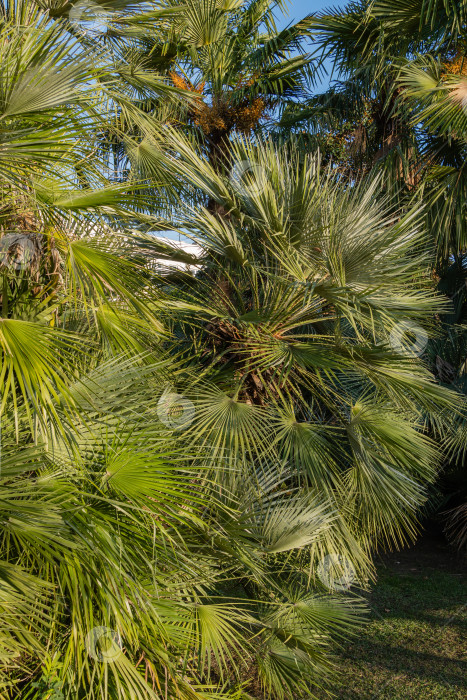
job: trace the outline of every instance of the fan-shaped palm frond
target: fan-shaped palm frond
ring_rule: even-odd
[[[35,687],[46,691],[51,675],[65,697],[78,697],[84,691],[88,697],[164,697],[164,693],[189,700],[206,697],[209,687],[219,685],[218,697],[231,697],[226,687],[234,687],[239,674],[245,676],[255,657],[261,659],[260,676],[266,688],[283,698],[285,688],[304,688],[305,678],[321,682],[330,669],[329,652],[332,639],[353,629],[363,609],[357,599],[325,598],[321,593],[301,595],[291,587],[298,578],[306,579],[303,558],[311,542],[322,542],[333,527],[333,516],[318,496],[305,502],[281,490],[276,470],[253,486],[243,480],[243,495],[206,478],[218,469],[217,457],[207,444],[191,458],[185,435],[179,438],[158,416],[158,395],[167,380],[188,381],[160,363],[141,370],[127,361],[113,361],[92,374],[78,378],[70,389],[76,400],[77,410],[64,435],[49,433],[49,450],[41,446],[23,451],[11,445],[11,428],[4,426],[4,451],[1,478],[3,520],[0,574],[6,582],[0,606],[9,612],[2,633],[0,680],[4,693],[15,681],[35,698],[29,679],[36,678]],[[276,668],[272,677],[266,658],[277,659],[278,649],[287,663]],[[35,669],[43,666],[42,678]],[[39,514],[47,507],[46,519]]]

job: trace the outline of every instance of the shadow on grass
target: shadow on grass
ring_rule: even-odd
[[[457,658],[448,658],[443,654],[413,650],[403,646],[396,646],[372,641],[370,650],[366,644],[359,647],[365,655],[365,662],[380,669],[382,667],[394,672],[398,675],[402,674],[423,679],[432,679],[467,689],[467,661]],[[344,655],[349,659],[354,658],[355,654],[351,656]],[[356,650],[356,646],[352,649]]]
[[[462,561],[442,542],[425,537],[415,547],[385,556],[378,565],[378,580],[368,598],[371,611],[368,622],[357,639],[349,642],[340,652],[337,661],[340,672],[340,684],[333,689],[334,697],[340,700],[430,700],[467,700],[467,572]],[[316,697],[325,698],[325,694],[318,691]]]

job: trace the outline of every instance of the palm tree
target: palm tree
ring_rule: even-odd
[[[465,247],[465,217],[463,211],[466,113],[463,105],[465,74],[463,33],[467,23],[465,2],[399,2],[395,4],[362,1],[313,18],[311,29],[316,42],[321,45],[324,58],[332,59],[338,80],[326,93],[314,96],[305,107],[301,105],[285,114],[282,123],[283,129],[299,131],[308,126],[324,149],[333,155],[335,165],[352,180],[359,179],[375,168],[384,170],[384,187],[390,193],[396,184],[405,196],[402,202],[409,200],[423,201],[427,211],[427,226],[436,246],[435,263],[442,276],[451,255],[459,256]]]
[[[318,145],[340,170],[341,174],[351,180],[360,179],[376,167],[385,171],[384,185],[389,192],[403,180],[413,186],[413,161],[417,148],[417,141],[409,125],[410,113],[398,98],[400,90],[397,80],[401,59],[419,50],[424,39],[415,32],[399,26],[396,31],[388,18],[380,18],[380,3],[371,3],[362,0],[332,11],[321,13],[313,19],[311,30],[315,41],[321,49],[322,58],[332,62],[333,83],[325,93],[316,95],[304,103],[287,110],[278,126],[280,134],[295,133],[307,148]]]
[[[67,386],[79,367],[88,366],[106,348],[120,352],[124,347],[138,353],[155,345],[162,329],[155,315],[147,280],[124,233],[147,207],[145,196],[134,186],[110,181],[97,155],[94,131],[106,118],[99,106],[104,98],[96,89],[100,75],[109,71],[108,64],[89,61],[80,43],[33,5],[21,5],[9,7],[1,22],[1,93],[0,97],[2,154],[0,166],[1,216],[0,254],[1,304],[0,344],[2,355],[2,397],[0,415],[23,404],[31,420],[42,420],[44,408],[57,418],[55,405],[58,394],[67,395]]]
[[[313,78],[312,57],[303,50],[309,34],[310,16],[280,31],[276,29],[274,11],[284,9],[284,3],[271,0],[228,1],[220,3],[215,0],[190,0],[182,3],[177,0],[164,0],[151,12],[125,17],[115,12],[111,23],[103,36],[111,47],[117,68],[129,87],[127,103],[119,105],[104,147],[119,164],[119,171],[132,168],[144,176],[155,174],[147,166],[147,148],[150,144],[144,126],[128,107],[128,103],[139,109],[154,122],[174,125],[190,135],[217,169],[229,166],[229,140],[236,134],[249,134],[267,130],[287,104],[295,102],[304,96]],[[136,150],[129,148],[128,137],[135,139],[142,147]],[[161,88],[165,83],[165,91],[161,100]],[[172,86],[172,100],[168,98]]]
[[[425,208],[426,249],[432,260],[432,274],[441,292],[451,298],[450,308],[437,319],[438,337],[427,346],[431,369],[440,382],[459,392],[459,405],[465,405],[464,368],[465,351],[466,215],[465,209],[466,185],[465,161],[467,125],[465,32],[467,23],[466,2],[406,2],[388,3],[383,1],[353,3],[317,18],[313,27],[324,54],[332,58],[339,80],[327,93],[313,97],[306,107],[289,110],[282,120],[282,131],[298,132],[307,124],[313,132],[312,145],[319,143],[342,177],[354,183],[378,170],[383,170],[382,186],[385,192],[398,191],[401,211],[418,201]],[[463,461],[466,431],[464,414],[446,435],[448,463],[444,484],[452,483],[452,502],[458,504],[460,514],[465,511],[465,481]]]
[[[235,3],[229,15],[224,14],[215,23],[217,36],[208,43],[198,40],[196,52],[180,56],[174,62],[170,75],[175,85],[189,90],[197,95],[197,99],[187,105],[188,109],[184,120],[194,127],[205,146],[211,163],[218,169],[222,163],[229,165],[229,141],[233,133],[249,135],[277,118],[286,105],[295,102],[306,94],[307,86],[313,74],[311,70],[311,55],[304,53],[304,44],[309,34],[310,16],[280,31],[275,27],[273,10],[281,3],[254,0],[247,3]],[[203,4],[188,4],[190,26],[205,26],[197,15]]]
[[[181,212],[178,230],[195,239],[205,252],[196,262],[200,268],[196,274],[167,275],[163,288],[168,295],[165,318],[176,341],[167,344],[179,362],[201,369],[200,385],[189,398],[198,406],[192,439],[214,441],[220,454],[227,450],[239,457],[246,449],[260,465],[274,452],[276,461],[290,468],[293,485],[327,494],[342,521],[341,546],[346,547],[344,531],[347,527],[366,551],[383,542],[400,542],[415,532],[414,521],[425,484],[435,477],[436,446],[424,433],[427,419],[439,428],[446,421],[442,407],[449,404],[450,391],[438,386],[420,360],[404,352],[394,338],[411,324],[426,346],[434,312],[442,312],[445,303],[427,280],[421,211],[413,210],[395,222],[388,201],[377,197],[378,182],[371,188],[341,188],[313,157],[303,162],[299,150],[277,152],[273,146],[232,145],[233,160],[256,165],[241,182],[220,177],[211,167],[174,133],[179,155],[167,158],[167,165],[214,200],[225,213],[221,218],[207,209]],[[148,255],[159,255],[158,241],[145,239]],[[216,384],[219,391],[204,393],[202,384],[205,378]]]
[[[3,697],[44,698],[56,691],[62,698],[242,698],[240,688],[249,682],[256,659],[259,677],[268,694],[280,698],[307,691],[309,682],[321,683],[332,668],[330,652],[333,641],[352,630],[361,619],[362,605],[357,598],[307,586],[306,547],[332,536],[334,516],[323,498],[291,493],[276,470],[263,471],[262,477],[230,492],[207,478],[208,470],[219,471],[221,465],[209,449],[189,452],[184,435],[161,421],[160,402],[163,386],[176,379],[163,362],[142,369],[129,361],[113,360],[75,381],[68,389],[76,398],[80,419],[62,417],[66,436],[50,437],[54,445],[19,448],[14,441],[14,425],[5,423],[0,483],[2,510],[1,540],[2,618],[0,686]]]

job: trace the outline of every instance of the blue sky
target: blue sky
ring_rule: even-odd
[[[308,14],[324,9],[329,8],[336,4],[336,3],[331,0],[324,1],[320,0],[292,0],[289,4],[290,20],[288,21],[295,21],[302,18]]]
[[[307,15],[321,10],[325,10],[339,6],[343,6],[346,4],[345,0],[338,1],[334,0],[289,0],[289,14],[283,18],[276,17],[278,20],[277,25],[279,29],[301,19]],[[324,79],[316,85],[315,92],[320,92],[328,87],[330,78],[324,77]],[[331,69],[330,63],[327,70]]]

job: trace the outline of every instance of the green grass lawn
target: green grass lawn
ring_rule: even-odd
[[[384,557],[378,565],[378,579],[369,598],[371,609],[370,621],[359,637],[344,646],[338,659],[342,685],[335,690],[335,697],[344,700],[430,700],[467,699],[467,574],[464,560],[447,548],[443,540],[425,537],[415,547]]]

